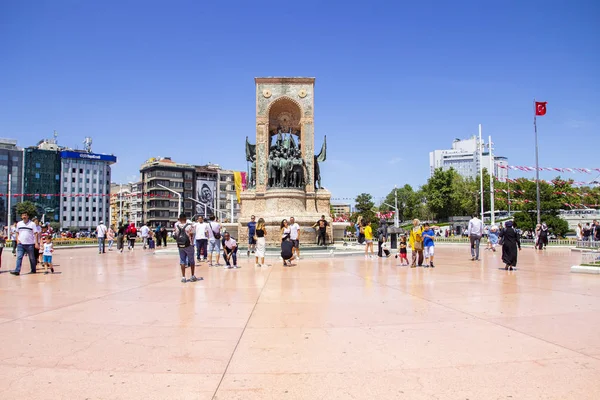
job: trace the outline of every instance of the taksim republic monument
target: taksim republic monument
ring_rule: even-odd
[[[268,243],[279,243],[280,239],[280,222],[293,216],[301,228],[300,239],[301,243],[311,244],[316,243],[316,235],[312,226],[323,214],[331,222],[330,211],[331,193],[321,186],[319,163],[326,161],[326,136],[321,147],[315,152],[314,101],[314,92],[315,78],[299,77],[263,77],[255,78],[256,92],[256,140],[254,145],[246,137],[246,158],[249,164],[249,172],[247,182],[247,190],[241,193],[241,210],[238,229],[239,240],[246,242],[248,233],[246,227],[252,215],[265,219]],[[332,238],[331,223],[327,235]]]

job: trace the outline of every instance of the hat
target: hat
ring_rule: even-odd
[[[507,227],[508,228],[513,226],[513,221],[506,221],[505,223],[505,227]]]
[[[103,223],[102,219],[99,223],[99,224],[103,224]]]

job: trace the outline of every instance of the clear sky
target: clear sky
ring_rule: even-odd
[[[50,1],[0,1],[0,137],[16,138],[23,147],[59,131],[59,144],[81,148],[84,136],[92,136],[94,152],[114,153],[119,159],[112,178],[119,183],[137,178],[141,162],[152,156],[170,156],[177,161],[197,164],[218,163],[225,168],[245,170],[244,139],[255,135],[255,76],[315,76],[315,148],[319,148],[325,134],[328,140],[328,160],[322,167],[323,184],[338,198],[353,197],[362,191],[383,197],[395,184],[421,186],[429,175],[429,151],[449,147],[453,139],[475,135],[480,122],[485,136],[492,135],[497,154],[507,156],[511,165],[534,165],[533,97],[548,102],[548,115],[538,119],[541,166],[600,168],[599,96],[600,92],[600,1],[543,2],[505,1],[334,2],[330,1],[271,2],[259,1],[100,1],[58,0]]]

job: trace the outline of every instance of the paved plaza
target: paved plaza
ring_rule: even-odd
[[[439,245],[435,269],[399,267],[396,259],[367,260],[357,257],[300,260],[295,267],[285,268],[275,259],[269,268],[257,268],[243,256],[240,270],[202,267],[196,275],[205,277],[205,281],[181,284],[176,255],[157,255],[137,249],[132,253],[98,255],[94,249],[57,249],[55,260],[60,274],[12,276],[6,272],[14,266],[14,257],[5,250],[0,278],[0,398],[7,399],[373,399],[578,399],[600,399],[600,276],[569,274],[569,267],[579,261],[579,255],[567,249],[550,249],[541,254],[525,248],[520,254],[519,271],[501,270],[501,254],[484,252],[483,262],[471,262],[465,246]]]

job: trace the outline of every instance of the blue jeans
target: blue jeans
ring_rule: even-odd
[[[31,273],[36,273],[36,268],[37,260],[34,254],[34,250],[35,244],[28,245],[19,243],[17,246],[17,256],[16,263],[15,272],[20,272],[23,257],[26,252],[28,255],[31,269]]]
[[[470,238],[471,250],[471,254],[472,258],[479,259],[480,244],[481,236],[475,235],[471,235]]]
[[[223,255],[225,259],[227,267],[228,266],[230,266],[230,262],[228,258],[229,255],[232,260],[233,260],[233,265],[236,266],[237,266],[237,248],[233,249],[235,250],[230,250],[225,247],[224,246],[224,250]]]
[[[190,246],[183,248],[178,248],[179,252],[180,261],[180,265],[184,265],[195,266],[194,253],[194,247],[190,245]]]
[[[99,236],[98,241],[99,252],[104,253],[105,251],[105,239],[104,237],[100,237]]]

